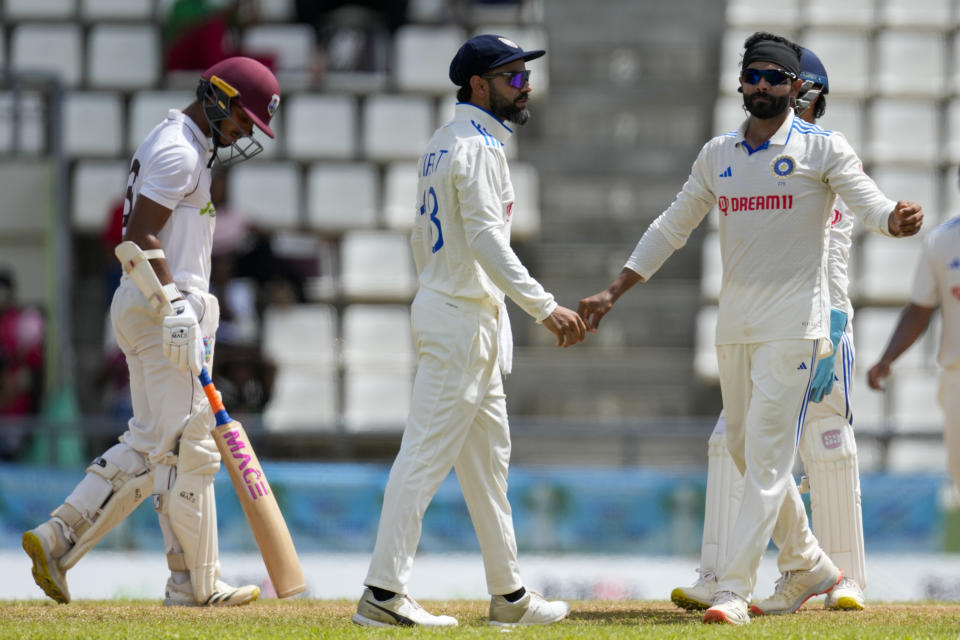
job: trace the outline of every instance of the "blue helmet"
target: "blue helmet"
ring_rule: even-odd
[[[823,64],[817,56],[810,50],[802,47],[801,66],[800,79],[807,81],[811,81],[813,84],[822,85],[822,93],[826,95],[829,91],[829,85],[827,72]]]

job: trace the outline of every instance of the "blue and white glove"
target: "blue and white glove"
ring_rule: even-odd
[[[829,356],[818,361],[811,387],[809,399],[814,402],[819,403],[823,398],[831,393],[835,379],[835,361],[840,342],[846,326],[848,317],[846,312],[836,309],[831,309],[830,316],[830,339],[833,345],[833,353]]]
[[[199,375],[203,362],[202,336],[195,310],[188,300],[182,298],[172,302],[174,314],[164,317],[163,324],[163,352],[179,370],[185,371],[189,368],[195,375]]]

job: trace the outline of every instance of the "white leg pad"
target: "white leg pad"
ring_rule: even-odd
[[[94,460],[87,470],[86,475],[62,505],[50,514],[65,525],[64,530],[73,545],[59,560],[61,569],[65,571],[71,568],[112,529],[129,515],[150,493],[153,482],[152,474],[144,457],[124,443],[119,443]]]
[[[738,514],[743,491],[743,478],[733,461],[727,448],[724,417],[721,413],[717,426],[708,441],[708,466],[704,521],[704,530],[701,549],[700,568],[701,574],[712,571],[717,575],[724,567],[734,524]]]
[[[208,412],[202,412],[189,421],[180,439],[177,466],[170,474],[169,492],[154,499],[161,516],[161,529],[166,523],[175,538],[174,544],[166,540],[169,568],[174,572],[188,570],[196,603],[204,603],[214,592],[219,573],[218,541],[213,477],[219,468],[220,456],[210,432]]]
[[[843,416],[834,416],[806,424],[800,446],[800,452],[809,483],[813,529],[822,549],[843,572],[845,576],[854,580],[862,589],[866,587],[864,543],[857,451],[853,429]]]

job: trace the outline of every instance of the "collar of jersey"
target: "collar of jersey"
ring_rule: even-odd
[[[199,126],[192,119],[188,117],[181,111],[177,109],[169,109],[167,119],[178,121],[184,123],[207,153],[211,151],[211,142],[209,138],[205,136]]]
[[[788,111],[788,115],[779,129],[766,141],[755,149],[750,147],[745,140],[745,133],[750,119],[748,118],[742,123],[739,129],[739,140],[737,144],[741,145],[751,154],[768,148],[773,145],[785,146],[789,140],[795,115],[792,109]]]
[[[471,103],[465,102],[456,103],[455,112],[455,120],[468,122],[472,120],[484,126],[488,133],[497,139],[500,143],[505,144],[509,139],[513,131],[489,112]]]

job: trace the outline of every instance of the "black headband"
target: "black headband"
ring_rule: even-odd
[[[754,62],[768,62],[776,64],[797,77],[800,72],[800,58],[794,49],[785,43],[771,40],[761,40],[752,45],[745,53],[743,58],[742,69],[746,69],[748,65]]]

